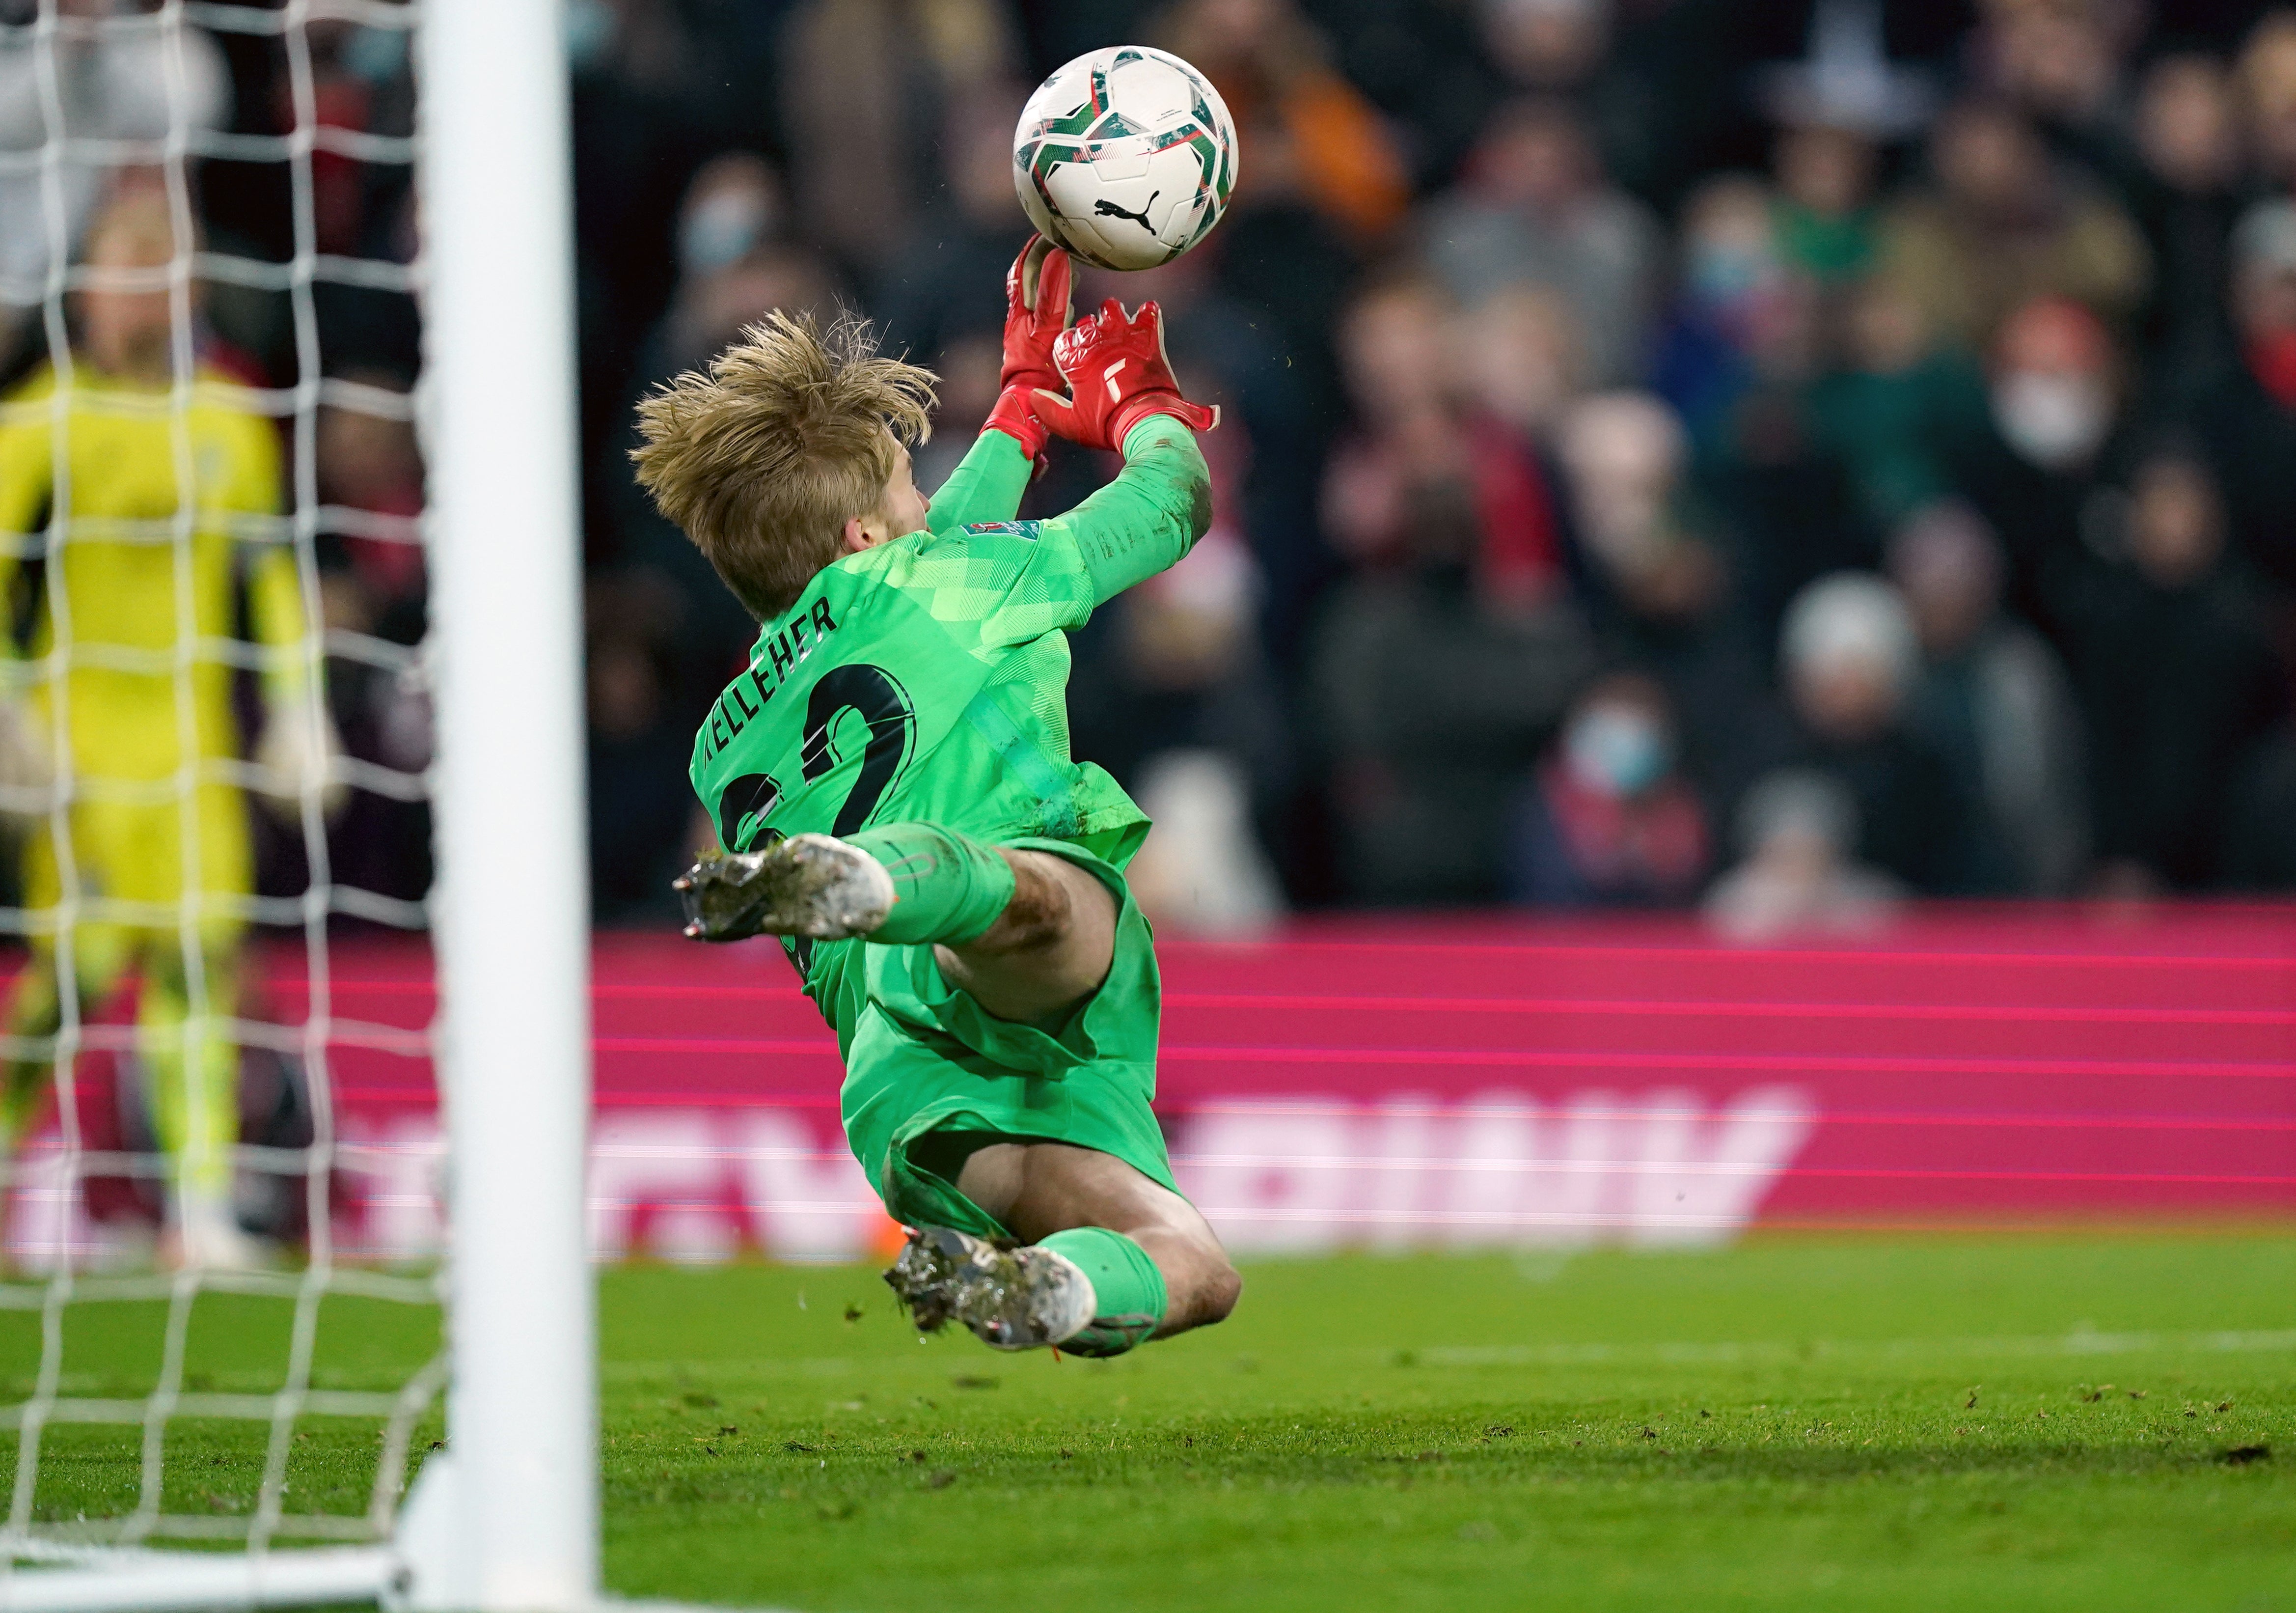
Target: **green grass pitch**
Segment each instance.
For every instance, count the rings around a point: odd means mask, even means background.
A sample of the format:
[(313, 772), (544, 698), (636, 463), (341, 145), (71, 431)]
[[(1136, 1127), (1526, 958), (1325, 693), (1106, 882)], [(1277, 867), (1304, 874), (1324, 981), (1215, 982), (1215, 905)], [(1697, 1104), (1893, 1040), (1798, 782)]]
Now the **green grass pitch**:
[[(2278, 1233), (1756, 1240), (1725, 1253), (1361, 1257), (1249, 1264), (1244, 1304), (1229, 1324), (1111, 1362), (994, 1354), (963, 1336), (917, 1341), (872, 1271), (840, 1268), (620, 1269), (602, 1283), (608, 1583), (623, 1594), (852, 1613), (1040, 1607), (1216, 1609), (2296, 1609), (2296, 1237)], [(135, 1433), (59, 1428), (43, 1461), (42, 1513), (115, 1508), (135, 1493)], [(169, 1449), (169, 1510), (242, 1510), (259, 1473), (260, 1438), (234, 1425), (192, 1425)], [(194, 1320), (186, 1370), (211, 1387), (263, 1387), (283, 1338), (254, 1302), (219, 1302)], [(157, 1361), (150, 1313), (72, 1317), (67, 1387), (133, 1393)], [(420, 1346), (403, 1313), (353, 1305), (322, 1325), (323, 1379), (376, 1381)], [(290, 1500), (315, 1510), (353, 1510), (372, 1461), (373, 1430), (315, 1428), (297, 1446)], [(10, 1317), (0, 1359), (20, 1395), (33, 1335)]]

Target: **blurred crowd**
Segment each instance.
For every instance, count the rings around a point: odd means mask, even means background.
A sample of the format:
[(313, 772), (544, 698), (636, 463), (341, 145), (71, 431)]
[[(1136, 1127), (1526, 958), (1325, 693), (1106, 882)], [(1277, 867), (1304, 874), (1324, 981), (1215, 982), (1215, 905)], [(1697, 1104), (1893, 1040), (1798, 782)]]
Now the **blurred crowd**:
[[(1319, 904), (1698, 907), (1739, 933), (1866, 925), (1908, 896), (2115, 896), (2296, 888), (2296, 12), (2238, 0), (568, 0), (575, 119), (594, 874), (602, 918), (647, 921), (706, 828), (684, 781), (693, 725), (747, 649), (754, 626), (628, 476), (631, 403), (772, 309), (860, 309), (944, 383), (922, 486), (955, 464), (996, 396), (1003, 271), (1026, 233), (1010, 179), (1010, 133), (1027, 90), (1069, 56), (1119, 40), (1163, 45), (1212, 77), (1238, 120), (1242, 175), (1230, 216), (1190, 257), (1148, 275), (1083, 274), (1078, 301), (1160, 300), (1182, 383), (1226, 416), (1209, 439), (1217, 521), (1193, 555), (1075, 635), (1074, 745), (1130, 787), (1160, 826), (1136, 872), (1152, 912), (1213, 933)], [(312, 21), (307, 74), (278, 39), (217, 31), (172, 80), (127, 45), (78, 46), (64, 115), (124, 140), (154, 95), (192, 95), (206, 128), (406, 132), (413, 96), (399, 30)], [(354, 512), (323, 549), (330, 626), (410, 644), (422, 624), (420, 558), (378, 524), (420, 509), (422, 467), (405, 420), (330, 405), (313, 432), (316, 498)], [(313, 298), (215, 279), (202, 310), (216, 359), (275, 387), (312, 373), (404, 393), (419, 358), (414, 303), (396, 291), (322, 283)], [(301, 230), (318, 252), (405, 262), (419, 228), (403, 168), (320, 150), (299, 220), (281, 164), (208, 158), (195, 186), (208, 251), (284, 261)], [(34, 362), (49, 208), (28, 168), (0, 163), (0, 343)], [(353, 752), (422, 743), (406, 680), (369, 675), (333, 693)], [(348, 815), (335, 833), (378, 888), (420, 887), (420, 834)], [(18, 35), (0, 35), (0, 155), (37, 146), (42, 103)], [(1028, 514), (1066, 508), (1114, 468), (1073, 451), (1032, 490)], [(74, 231), (127, 178), (90, 170), (63, 187)], [(129, 13), (131, 0), (61, 0), (65, 13)]]

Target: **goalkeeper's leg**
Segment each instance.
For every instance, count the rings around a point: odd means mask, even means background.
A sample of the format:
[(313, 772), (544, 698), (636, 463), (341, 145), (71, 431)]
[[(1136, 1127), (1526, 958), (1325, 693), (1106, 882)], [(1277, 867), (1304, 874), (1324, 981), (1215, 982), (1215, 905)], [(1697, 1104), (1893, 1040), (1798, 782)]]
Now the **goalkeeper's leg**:
[[(139, 1026), (151, 1078), (154, 1130), (172, 1164), (170, 1247), (177, 1259), (190, 1266), (246, 1266), (257, 1259), (256, 1247), (238, 1226), (234, 1202), (234, 1148), (238, 1140), (238, 1049), (228, 1030), (239, 1001), (240, 954), (235, 937), (209, 936), (189, 960), (177, 936), (157, 938), (150, 949), (139, 1004)], [(193, 992), (190, 969), (200, 969), (199, 992)]]
[[(11, 989), (6, 1017), (7, 1030), (17, 1049), (6, 1063), (4, 1090), (0, 1090), (0, 1140), (10, 1161), (39, 1124), (53, 1090), (53, 1039), (62, 1026), (63, 1002), (53, 947), (38, 944)], [(91, 997), (84, 992), (78, 1000), (85, 1004)]]
[(990, 846), (937, 824), (905, 823), (860, 830), (845, 839), (804, 834), (754, 852), (702, 862), (676, 883), (689, 912), (688, 935), (728, 941), (764, 933), (830, 938), (857, 936), (891, 945), (934, 944), (944, 975), (999, 1018), (1028, 1024), (1059, 1014), (1095, 990), (1107, 975), (1114, 942), (1116, 903), (1101, 880), (1065, 859), (1045, 852)]
[[(1113, 1154), (1057, 1140), (963, 1133), (924, 1140), (948, 1152), (930, 1168), (1029, 1247), (1014, 1248), (948, 1226), (919, 1230), (888, 1278), (923, 1328), (961, 1320), (988, 1342), (1009, 1348), (1052, 1344), (1083, 1354), (1107, 1354), (1226, 1317), (1242, 1285), (1211, 1228), (1186, 1199)], [(888, 945), (933, 945), (942, 976), (1000, 1020), (1048, 1026), (1061, 1022), (1110, 976), (1119, 918), (1116, 897), (1100, 877), (1066, 858), (1034, 849), (989, 846), (941, 826), (913, 822), (861, 830), (844, 839), (809, 834), (697, 867), (679, 884), (691, 918), (688, 934), (719, 940), (761, 933), (862, 938)]]
[[(0, 1159), (11, 1160), (38, 1125), (54, 1092), (53, 1043), (64, 1018), (55, 946), (45, 939), (35, 944), (29, 960), (11, 988), (4, 1022), (17, 1050), (5, 1062), (4, 1081), (0, 1081)], [(125, 967), (129, 951), (125, 936), (111, 926), (82, 924), (75, 928), (72, 949), (78, 985), (76, 1000), (82, 1011), (109, 997)]]
[[(943, 1305), (989, 1342), (1012, 1348), (1050, 1343), (1082, 1354), (1108, 1355), (1227, 1317), (1242, 1285), (1211, 1227), (1188, 1200), (1114, 1154), (1061, 1140), (958, 1133), (920, 1140), (943, 1152), (930, 1168), (1027, 1246), (1013, 1250), (951, 1228), (918, 1230), (889, 1279), (927, 1326)], [(1111, 886), (1080, 865), (1046, 852), (982, 847), (932, 826), (897, 826), (853, 838), (892, 873), (902, 897), (869, 938), (934, 940), (942, 975), (1001, 1019), (1055, 1024), (1110, 977), (1119, 912)], [(902, 869), (962, 868), (921, 877)]]
[(1009, 1349), (1046, 1345), (1101, 1357), (1226, 1318), (1241, 1295), (1242, 1282), (1210, 1225), (1188, 1201), (1111, 1154), (1056, 1141), (977, 1137), (947, 1140), (968, 1149), (961, 1164), (941, 1164), (964, 1196), (1024, 1240), (1019, 1248), (948, 1228), (920, 1229), (887, 1277), (922, 1329), (961, 1320), (988, 1343)]

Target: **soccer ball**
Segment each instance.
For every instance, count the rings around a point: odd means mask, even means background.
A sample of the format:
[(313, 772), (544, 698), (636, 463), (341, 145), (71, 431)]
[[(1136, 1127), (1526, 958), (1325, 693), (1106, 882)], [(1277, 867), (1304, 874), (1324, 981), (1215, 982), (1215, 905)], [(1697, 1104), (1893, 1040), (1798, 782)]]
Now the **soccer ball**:
[(1221, 217), (1232, 193), (1237, 170), (1237, 144), (1230, 114), (1212, 85), (1190, 64), (1161, 50), (1129, 45), (1099, 49), (1072, 60), (1043, 82), (1023, 108), (1014, 139), (1014, 177), (1021, 202), (1037, 230), (1076, 257), (1103, 268), (1140, 271), (1173, 260), (1203, 239)]

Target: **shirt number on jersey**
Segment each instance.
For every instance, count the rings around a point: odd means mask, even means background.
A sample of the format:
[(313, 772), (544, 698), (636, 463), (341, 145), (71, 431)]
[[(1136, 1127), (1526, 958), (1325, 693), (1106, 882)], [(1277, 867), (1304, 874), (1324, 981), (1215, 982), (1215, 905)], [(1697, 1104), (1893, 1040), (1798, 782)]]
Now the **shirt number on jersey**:
[(809, 782), (824, 776), (840, 760), (833, 749), (832, 733), (838, 719), (848, 710), (859, 713), (869, 731), (855, 785), (835, 818), (831, 833), (843, 837), (865, 825), (897, 778), (912, 746), (914, 724), (914, 708), (899, 684), (881, 666), (850, 663), (831, 669), (816, 683), (808, 700), (801, 753), (802, 776)]
[[(781, 794), (777, 783), (767, 774), (750, 774), (734, 778), (721, 794), (718, 813), (719, 843), (728, 852), (758, 848), (745, 847), (742, 837), (744, 826), (753, 820), (761, 825), (780, 802)], [(767, 844), (780, 837), (776, 831), (764, 830), (762, 838)]]

